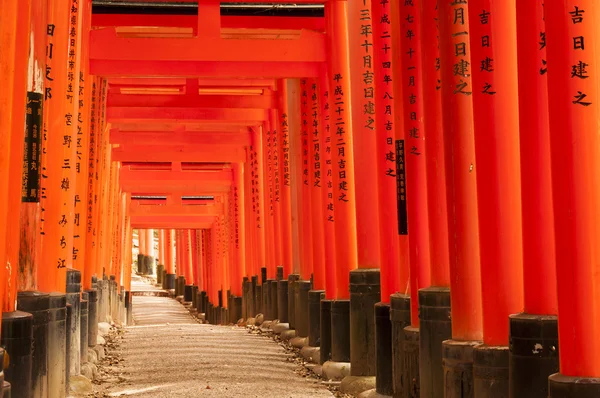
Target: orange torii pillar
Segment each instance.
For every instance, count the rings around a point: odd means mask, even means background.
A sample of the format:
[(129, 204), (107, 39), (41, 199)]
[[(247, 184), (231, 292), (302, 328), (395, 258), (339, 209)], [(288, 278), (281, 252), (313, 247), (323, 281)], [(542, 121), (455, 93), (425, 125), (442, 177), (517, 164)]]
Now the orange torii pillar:
[(191, 263), (192, 273), (193, 277), (192, 282), (192, 308), (196, 308), (197, 302), (197, 296), (199, 281), (199, 252), (197, 236), (197, 231), (198, 230), (194, 229), (190, 231), (190, 241)]
[(487, 377), (488, 372), (508, 371), (509, 315), (523, 312), (523, 259), (519, 127), (517, 76), (516, 23), (516, 1), (499, 0), (472, 0), (469, 4), (469, 19), (471, 31), (471, 62), (479, 67), (472, 68), (474, 123), (477, 178), (479, 233), (481, 256), (481, 271), (483, 322), (483, 344), (474, 349), (474, 366), (482, 371), (474, 374), (474, 390), (476, 396), (507, 396), (509, 389), (508, 377)]
[(154, 229), (146, 229), (146, 243), (145, 270), (145, 274), (150, 275), (155, 275), (155, 248), (154, 233)]
[[(333, 192), (335, 219), (336, 289), (330, 312), (331, 324), (331, 362), (350, 362), (350, 295), (348, 279), (351, 271), (355, 270), (358, 265), (356, 213), (355, 204), (353, 133), (350, 110), (351, 88), (350, 65), (348, 59), (348, 22), (346, 1), (333, 0), (327, 10), (326, 19), (329, 33), (327, 39), (331, 48), (329, 61), (328, 88), (329, 94), (332, 155), (333, 171)], [(324, 316), (322, 323), (328, 323)], [(326, 306), (328, 302), (324, 301), (322, 305)], [(325, 315), (327, 307), (322, 311)]]
[(600, 343), (598, 339), (600, 303), (597, 290), (600, 282), (600, 258), (597, 251), (600, 236), (597, 231), (600, 220), (600, 173), (598, 149), (600, 145), (597, 126), (600, 120), (598, 82), (598, 65), (600, 45), (597, 28), (600, 15), (600, 5), (595, 1), (588, 0), (576, 1), (571, 0), (563, 2), (545, 1), (545, 18), (546, 24), (551, 155), (552, 162), (553, 204), (554, 212), (559, 325), (560, 372), (549, 377), (549, 397), (594, 397), (600, 395)]
[(186, 260), (184, 243), (184, 231), (178, 228), (175, 232), (175, 260), (176, 276), (175, 297), (180, 301), (182, 301), (184, 295), (186, 279), (185, 276)]
[[(320, 152), (321, 186), (321, 204), (322, 208), (321, 221), (323, 228), (323, 235), (325, 270), (325, 292), (320, 301), (320, 363), (322, 364), (331, 359), (331, 304), (336, 292), (336, 264), (335, 241), (335, 229), (332, 151), (336, 149), (332, 144), (332, 131), (336, 126), (331, 122), (329, 82), (329, 71), (325, 65), (319, 76), (319, 84), (321, 88), (320, 97)], [(330, 12), (330, 6), (328, 2), (326, 14)]]
[(310, 290), (307, 294), (308, 338), (308, 345), (315, 347), (320, 346), (320, 324), (321, 312), (320, 305), (321, 297), (325, 294), (326, 282), (325, 237), (325, 224), (323, 202), (323, 194), (325, 179), (323, 174), (324, 166), (321, 147), (321, 136), (323, 129), (321, 114), (322, 90), (319, 79), (312, 78), (307, 80), (309, 125), (307, 129), (308, 135), (308, 153), (309, 171), (311, 178), (310, 192), (311, 210), (311, 242), (313, 258), (313, 282)]
[(19, 267), (19, 214), (23, 165), (23, 154), (25, 131), (24, 126), (26, 119), (25, 111), (28, 106), (27, 89), (29, 85), (27, 79), (30, 30), (30, 1), (12, 4), (6, 1), (1, 1), (3, 14), (0, 18), (0, 76), (3, 82), (3, 91), (0, 95), (0, 146), (0, 158), (2, 195), (0, 209), (0, 259), (2, 266), (0, 272), (0, 290), (2, 306), (2, 319), (3, 329), (0, 354), (5, 363), (0, 366), (5, 372), (7, 383), (0, 387), (0, 391), (10, 395), (11, 388), (16, 396), (27, 396), (31, 390), (32, 340), (26, 336), (31, 336), (32, 313), (16, 311), (17, 291), (17, 275)]
[(186, 303), (192, 302), (193, 294), (194, 273), (193, 268), (194, 268), (192, 250), (192, 238), (190, 229), (187, 229), (182, 232), (183, 246), (184, 268), (184, 272), (185, 282), (183, 296)]
[(235, 323), (241, 318), (246, 318), (247, 314), (243, 305), (243, 300), (247, 300), (246, 282), (244, 276), (248, 274), (246, 272), (245, 227), (245, 211), (244, 204), (245, 200), (244, 183), (244, 174), (245, 172), (243, 163), (235, 163), (232, 165), (233, 171), (233, 237), (235, 257), (235, 261), (231, 275), (230, 281), (231, 285), (232, 305), (230, 309), (231, 313), (231, 318)]
[[(246, 239), (246, 253), (247, 265), (245, 277), (247, 278), (246, 282), (247, 298), (245, 307), (247, 308), (247, 317), (254, 317), (260, 311), (255, 302), (255, 292), (258, 279), (257, 273), (258, 268), (256, 262), (257, 253), (256, 242), (256, 231), (255, 227), (256, 219), (255, 215), (256, 209), (254, 167), (254, 152), (252, 146), (247, 149), (247, 161), (244, 165), (244, 184), (246, 200), (244, 204), (245, 205), (246, 227), (244, 232)], [(205, 239), (208, 245), (209, 233), (205, 232)], [(207, 294), (209, 293), (207, 284)]]
[(262, 123), (262, 145), (263, 173), (262, 177), (263, 185), (262, 198), (264, 205), (264, 213), (263, 218), (264, 222), (265, 246), (265, 253), (266, 279), (262, 281), (262, 303), (264, 319), (269, 320), (275, 319), (277, 314), (273, 314), (272, 290), (271, 288), (276, 280), (276, 266), (275, 249), (273, 192), (272, 181), (273, 177), (272, 152), (271, 146), (272, 134), (272, 127), (269, 120)]
[[(282, 280), (278, 282), (278, 318), (282, 324), (289, 322), (289, 287), (298, 277), (293, 271), (292, 231), (291, 200), (291, 185), (292, 177), (290, 161), (291, 161), (290, 144), (288, 82), (287, 80), (282, 79), (277, 81), (278, 101), (279, 101), (278, 116), (280, 131), (278, 137), (278, 150), (280, 181), (281, 237), (281, 248), (283, 272)], [(245, 244), (249, 245), (249, 241)]]
[[(374, 54), (376, 50), (374, 46), (373, 26), (375, 22), (371, 13), (371, 0), (348, 0), (348, 28), (351, 92), (351, 103), (353, 139), (353, 149), (355, 160), (356, 208), (358, 269), (349, 274), (351, 311), (350, 319), (351, 371), (352, 376), (374, 376), (376, 372), (376, 365), (374, 317), (374, 305), (380, 301), (380, 273), (381, 257), (379, 219), (379, 203), (376, 119), (376, 96), (374, 70)], [(347, 282), (344, 275), (338, 273), (338, 277)]]
[[(403, 356), (398, 354), (398, 350), (402, 350), (403, 329), (410, 324), (409, 310), (410, 298), (406, 293), (408, 282), (408, 253), (406, 244), (401, 249), (399, 235), (406, 239), (407, 230), (399, 230), (399, 208), (405, 209), (406, 200), (405, 179), (397, 180), (404, 176), (404, 165), (397, 171), (397, 162), (405, 159), (396, 153), (396, 136), (403, 136), (403, 125), (396, 121), (402, 113), (401, 91), (395, 89), (401, 79), (400, 75), (394, 78), (394, 70), (398, 68), (394, 55), (399, 52), (393, 40), (394, 28), (398, 23), (397, 10), (388, 2), (372, 2), (372, 11), (374, 47), (373, 60), (375, 85), (373, 96), (376, 106), (377, 173), (379, 193), (379, 218), (381, 271), (381, 302), (375, 305), (376, 359), (376, 391), (381, 394), (392, 395), (394, 389), (393, 378), (393, 370), (400, 376), (403, 365)], [(406, 213), (401, 211), (403, 221), (406, 221)]]
[(205, 265), (203, 241), (203, 230), (195, 230), (195, 247), (196, 255), (195, 281), (196, 289), (195, 287), (196, 295), (196, 310), (198, 315), (203, 312), (202, 309), (202, 295), (201, 295), (204, 290), (204, 271)]
[[(255, 211), (255, 227), (257, 242), (257, 272), (260, 268), (260, 284), (262, 285), (267, 279), (266, 257), (265, 224), (266, 220), (265, 211), (265, 203), (263, 193), (265, 188), (264, 179), (265, 170), (264, 166), (263, 149), (262, 143), (265, 134), (261, 127), (252, 130), (252, 141), (254, 153), (254, 186), (255, 202), (256, 206)], [(264, 312), (264, 307), (261, 312)], [(213, 239), (217, 237), (213, 236)]]
[(445, 386), (448, 390), (448, 397), (459, 397), (463, 395), (460, 385), (473, 385), (473, 373), (463, 369), (472, 369), (473, 349), (482, 338), (480, 266), (477, 212), (477, 191), (473, 123), (473, 108), (471, 75), (472, 71), (470, 53), (468, 10), (466, 4), (459, 2), (442, 2), (439, 9), (440, 55), (442, 110), (445, 152), (446, 188), (448, 223), (452, 316), (452, 339), (443, 343), (443, 357), (445, 361)]
[[(546, 44), (543, 0), (517, 3), (517, 43), (519, 90), (519, 110), (521, 161), (521, 176), (523, 231), (524, 313), (510, 315), (509, 391), (512, 396), (525, 396), (533, 398), (548, 397), (548, 376), (559, 371), (558, 354), (549, 347), (558, 347), (558, 325), (557, 321), (558, 307), (556, 287), (556, 263), (552, 190), (548, 101), (548, 75), (546, 67)], [(544, 349), (542, 356), (535, 348), (538, 341)]]
[(296, 176), (301, 185), (298, 189), (297, 200), (299, 204), (298, 209), (299, 252), (300, 262), (300, 279), (293, 284), (290, 294), (294, 294), (294, 316), (292, 325), (298, 337), (308, 337), (308, 293), (311, 289), (313, 277), (312, 202), (311, 194), (313, 182), (313, 177), (310, 172), (312, 168), (309, 164), (309, 142), (312, 129), (309, 125), (313, 119), (309, 115), (309, 85), (307, 79), (300, 79), (300, 124), (297, 137), (292, 137), (292, 151), (298, 151), (297, 158), (301, 163), (296, 171)]
[(147, 235), (145, 231), (146, 230), (138, 229), (138, 273), (143, 275), (144, 271), (145, 261), (145, 256), (147, 252), (146, 245), (147, 247), (146, 241)]
[(165, 276), (162, 285), (163, 289), (168, 290), (174, 290), (176, 286), (176, 278), (174, 258), (174, 246), (175, 242), (174, 235), (174, 230), (168, 228), (165, 232), (165, 252), (164, 256), (165, 268)]
[(164, 263), (165, 265), (165, 258), (164, 254), (165, 248), (164, 246), (165, 242), (165, 229), (159, 229), (158, 232), (158, 253), (157, 251), (158, 262), (156, 270), (156, 278), (157, 284), (162, 286), (163, 274), (165, 271)]
[(126, 193), (125, 200), (125, 232), (124, 236), (125, 242), (123, 256), (124, 265), (123, 280), (123, 287), (125, 291), (125, 322), (127, 325), (131, 325), (133, 321), (132, 296), (131, 285), (133, 260), (132, 255), (132, 234), (133, 230), (131, 226), (131, 217), (130, 213), (131, 197), (131, 193)]

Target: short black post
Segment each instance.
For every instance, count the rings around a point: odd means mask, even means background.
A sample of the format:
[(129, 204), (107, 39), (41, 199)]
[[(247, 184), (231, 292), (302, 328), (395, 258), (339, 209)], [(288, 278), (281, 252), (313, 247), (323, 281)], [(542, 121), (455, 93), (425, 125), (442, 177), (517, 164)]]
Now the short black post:
[(420, 346), (419, 350), (420, 356), (420, 390), (422, 395), (433, 398), (444, 398), (444, 382), (442, 360), (442, 342), (451, 338), (452, 334), (450, 311), (450, 289), (446, 287), (427, 287), (419, 290), (418, 294), (419, 300), (420, 337), (419, 338)]
[(257, 301), (257, 297), (260, 297), (259, 293), (257, 296), (258, 277), (259, 276), (255, 275), (251, 277), (251, 289), (249, 293), (251, 296), (251, 305), (249, 317), (255, 317), (260, 311), (260, 300)]
[(87, 363), (88, 335), (88, 326), (89, 322), (88, 318), (89, 314), (89, 294), (84, 291), (81, 295), (81, 302), (80, 325), (80, 363)]
[(443, 342), (442, 352), (443, 358), (444, 386), (445, 398), (474, 398), (473, 365), (473, 350), (480, 342), (468, 341), (447, 340)]
[(509, 350), (507, 346), (495, 347), (482, 344), (474, 347), (474, 395), (478, 398), (499, 398), (508, 397), (509, 391)]
[(278, 318), (281, 323), (289, 323), (288, 310), (288, 280), (282, 280), (284, 279), (278, 281), (277, 286), (277, 308)]
[(276, 280), (272, 280), (271, 279), (269, 293), (270, 291), (270, 311), (271, 317), (273, 320), (278, 319), (278, 281)]
[(288, 296), (288, 321), (290, 329), (296, 329), (295, 309), (296, 307), (295, 301), (296, 293), (296, 282), (299, 280), (300, 276), (299, 274), (289, 274), (288, 277), (288, 290), (287, 288)]
[(331, 303), (331, 360), (335, 362), (350, 362), (350, 300), (333, 300)]
[(72, 306), (67, 301), (66, 310), (66, 349), (65, 362), (66, 366), (65, 379), (66, 392), (70, 390), (70, 386), (69, 382), (71, 365), (71, 354), (70, 350), (71, 340), (71, 330), (70, 325), (72, 321)]
[(243, 318), (242, 311), (242, 297), (236, 296), (232, 296), (232, 301), (231, 299), (232, 304), (231, 311), (231, 317), (232, 321), (234, 324), (238, 322), (238, 320)]
[(261, 267), (261, 285), (265, 283), (267, 280), (267, 268), (265, 267)]
[(88, 336), (87, 341), (89, 347), (94, 347), (97, 341), (98, 327), (98, 316), (97, 312), (98, 296), (98, 291), (95, 289), (88, 289), (86, 291), (88, 295)]
[(391, 396), (393, 392), (392, 352), (392, 326), (390, 318), (390, 303), (380, 303), (375, 304), (374, 311), (375, 316), (376, 364), (376, 392), (383, 395), (387, 395)]
[(308, 321), (309, 317), (308, 310), (308, 293), (312, 287), (312, 283), (309, 281), (297, 281), (295, 284), (296, 288), (295, 307), (295, 322), (296, 336), (303, 337), (308, 337), (309, 328)]
[(17, 293), (17, 308), (22, 311), (29, 313), (33, 316), (33, 342), (32, 363), (31, 384), (33, 397), (41, 397), (48, 396), (48, 376), (47, 374), (48, 348), (49, 294), (37, 291), (26, 291)]
[(405, 339), (404, 330), (411, 323), (410, 304), (410, 296), (396, 293), (390, 296), (390, 318), (392, 326), (392, 363), (394, 398), (405, 398), (405, 391), (403, 375), (404, 361), (404, 343)]
[(171, 290), (175, 289), (176, 285), (176, 275), (174, 274), (166, 273), (165, 276), (164, 290)]
[(184, 302), (188, 303), (192, 302), (192, 298), (193, 285), (186, 285), (188, 284), (184, 285)]
[(1, 343), (9, 357), (9, 366), (4, 370), (6, 380), (12, 385), (12, 397), (17, 398), (28, 398), (32, 390), (32, 362), (33, 340), (33, 328), (34, 320), (32, 314), (20, 311), (2, 313), (2, 330)]
[(537, 315), (522, 313), (509, 316), (510, 333), (509, 346), (509, 397), (548, 398), (548, 376), (559, 372), (558, 327), (557, 317), (549, 315)]
[(320, 323), (321, 327), (320, 334), (320, 363), (321, 365), (330, 360), (331, 358), (331, 313), (332, 300), (322, 299), (320, 303)]
[(321, 300), (325, 295), (325, 290), (310, 290), (308, 293), (308, 345), (312, 347), (319, 347), (321, 342)]
[(156, 278), (157, 284), (162, 284), (162, 278), (164, 267), (162, 264), (158, 264), (156, 268)]
[(276, 281), (280, 281), (283, 280), (284, 274), (284, 270), (283, 266), (277, 266), (276, 273)]
[(350, 272), (350, 331), (351, 353), (351, 374), (354, 376), (376, 376), (376, 371), (375, 326), (374, 321), (374, 305), (380, 301), (380, 274), (379, 269), (357, 269)]
[(600, 378), (589, 378), (565, 376), (557, 373), (549, 376), (549, 398), (593, 398), (600, 397)]
[(145, 262), (144, 255), (142, 254), (138, 254), (137, 259), (137, 273), (139, 274), (143, 274)]
[(409, 326), (404, 329), (404, 351), (403, 376), (404, 398), (418, 398), (422, 395), (420, 394), (419, 359), (419, 329)]
[(132, 299), (132, 295), (131, 291), (125, 291), (125, 308), (126, 316), (125, 314), (126, 324), (128, 325), (132, 325), (133, 323), (133, 318)]
[(262, 311), (264, 315), (264, 320), (272, 320), (273, 318), (271, 312), (271, 295), (270, 290), (271, 284), (269, 280), (263, 282), (262, 287)]
[(254, 288), (254, 301), (256, 309), (255, 316), (262, 312), (261, 308), (262, 298), (262, 286), (257, 284)]
[(50, 293), (49, 298), (48, 346), (48, 392), (55, 392), (58, 397), (66, 396), (66, 379), (68, 372), (66, 364), (67, 348), (66, 344), (67, 322), (66, 295), (58, 293)]

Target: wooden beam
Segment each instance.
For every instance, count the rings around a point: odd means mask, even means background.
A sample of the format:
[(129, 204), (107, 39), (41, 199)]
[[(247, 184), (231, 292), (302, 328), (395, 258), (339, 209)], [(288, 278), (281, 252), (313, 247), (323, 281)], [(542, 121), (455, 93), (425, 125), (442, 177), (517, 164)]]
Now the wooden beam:
[(227, 146), (213, 146), (206, 148), (193, 148), (183, 145), (175, 145), (167, 148), (157, 145), (123, 145), (123, 146), (112, 149), (112, 160), (123, 162), (171, 162), (175, 161), (184, 162), (199, 162), (216, 163), (239, 162), (245, 162), (247, 158), (246, 153), (243, 147)]
[(155, 107), (196, 108), (202, 108), (231, 109), (235, 108), (244, 109), (264, 109), (275, 108), (277, 105), (276, 97), (272, 91), (264, 95), (173, 95), (151, 94), (123, 94), (109, 93), (107, 100), (107, 107)]
[(111, 144), (126, 145), (135, 145), (138, 143), (143, 143), (148, 145), (167, 146), (179, 145), (188, 146), (193, 146), (198, 148), (207, 149), (206, 146), (220, 145), (227, 146), (251, 146), (251, 134), (248, 132), (230, 132), (232, 133), (215, 132), (124, 132), (112, 129), (109, 138)]
[(268, 119), (268, 115), (265, 110), (257, 109), (225, 109), (203, 108), (179, 108), (173, 107), (169, 108), (153, 107), (108, 107), (106, 113), (106, 118), (109, 123), (114, 123), (138, 121), (142, 121), (146, 120), (147, 122), (168, 120), (179, 121), (221, 121), (229, 123), (233, 121), (243, 122), (247, 125), (252, 125)]
[(150, 228), (157, 229), (202, 229), (211, 228), (214, 222), (215, 218), (214, 216), (173, 216), (169, 217), (155, 216), (131, 216), (131, 222), (132, 228), (139, 228), (146, 229)]
[(158, 216), (163, 217), (186, 216), (215, 216), (223, 214), (224, 208), (223, 203), (215, 203), (208, 205), (156, 205), (158, 204), (145, 205), (132, 203), (130, 207), (130, 216)]

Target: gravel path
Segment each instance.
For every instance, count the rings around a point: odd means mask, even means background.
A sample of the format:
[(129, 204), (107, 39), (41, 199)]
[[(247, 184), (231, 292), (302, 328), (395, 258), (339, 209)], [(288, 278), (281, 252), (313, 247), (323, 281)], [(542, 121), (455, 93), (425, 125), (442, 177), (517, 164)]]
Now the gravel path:
[(331, 393), (315, 379), (305, 378), (296, 373), (299, 366), (293, 359), (293, 355), (288, 353), (274, 341), (249, 334), (245, 328), (218, 326), (197, 323), (182, 305), (175, 300), (163, 297), (133, 296), (133, 305), (135, 326), (128, 327), (121, 337), (116, 337), (114, 348), (108, 355), (113, 358), (107, 372), (112, 375), (96, 388), (96, 396), (103, 397), (268, 397), (284, 398), (317, 397), (333, 397)]

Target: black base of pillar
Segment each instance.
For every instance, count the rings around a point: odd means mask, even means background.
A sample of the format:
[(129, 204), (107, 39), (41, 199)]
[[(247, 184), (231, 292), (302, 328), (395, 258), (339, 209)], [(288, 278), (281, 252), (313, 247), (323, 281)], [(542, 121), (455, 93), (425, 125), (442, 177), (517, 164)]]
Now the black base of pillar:
[(88, 335), (88, 326), (89, 322), (88, 317), (89, 308), (88, 293), (84, 291), (81, 293), (80, 332), (80, 361), (82, 364), (87, 362)]
[(409, 326), (404, 329), (404, 350), (403, 373), (402, 377), (404, 398), (417, 398), (421, 396), (420, 391), (419, 364), (419, 329)]
[(331, 360), (335, 362), (350, 362), (350, 300), (333, 300), (331, 303)]
[[(74, 269), (67, 269), (66, 274), (66, 294), (67, 304), (71, 306), (71, 316), (67, 325), (68, 329), (69, 343), (67, 346), (69, 363), (69, 376), (80, 375), (80, 340), (81, 292), (81, 271)], [(109, 315), (113, 315), (114, 297), (116, 294), (116, 287), (111, 277), (111, 290)]]
[(351, 360), (351, 376), (375, 376), (376, 372), (376, 359), (375, 338), (374, 315), (374, 305), (380, 301), (380, 274), (379, 269), (357, 269), (350, 272), (350, 328)]
[(548, 376), (559, 372), (558, 331), (557, 316), (534, 315), (522, 313), (509, 316), (510, 327), (509, 368), (509, 393), (511, 397), (548, 398)]
[(145, 274), (148, 275), (154, 275), (155, 269), (155, 258), (151, 256), (145, 256), (146, 265), (145, 266)]
[(2, 393), (2, 398), (11, 398), (11, 392), (12, 388), (10, 384), (6, 381), (4, 381), (1, 388), (0, 389)]
[(132, 299), (132, 295), (130, 291), (125, 291), (125, 301), (124, 305), (126, 314), (126, 324), (128, 325), (132, 325), (133, 323), (133, 316)]
[(282, 266), (277, 266), (276, 273), (276, 281), (280, 281), (283, 280), (284, 274), (284, 267)]
[(198, 286), (193, 285), (192, 288), (192, 301), (191, 299), (193, 309), (197, 309), (198, 295)]
[(270, 296), (270, 314), (273, 320), (278, 319), (278, 281), (273, 279), (270, 283), (270, 290), (269, 288)]
[[(2, 384), (4, 381), (5, 376), (4, 375), (4, 355), (5, 353), (3, 348), (1, 346), (0, 349), (0, 392), (2, 392)], [(2, 396), (0, 393), (0, 397)]]
[(264, 316), (264, 320), (273, 320), (274, 318), (271, 312), (271, 295), (270, 290), (271, 286), (271, 282), (272, 281), (268, 280), (262, 283), (262, 311)]
[(332, 327), (331, 320), (331, 314), (332, 300), (322, 299), (320, 303), (320, 327), (321, 325), (320, 334), (320, 363), (321, 365), (330, 360), (331, 360), (331, 342), (332, 338), (331, 327)]
[(405, 394), (405, 390), (403, 377), (404, 361), (404, 343), (405, 339), (404, 330), (411, 323), (410, 304), (410, 296), (395, 293), (390, 296), (390, 316), (392, 331), (391, 337), (392, 341), (391, 349), (392, 351), (392, 365), (394, 398), (404, 398)]
[(199, 303), (198, 312), (201, 313), (205, 313), (206, 311), (206, 300), (207, 294), (205, 291), (201, 291), (200, 293), (199, 291)]
[(184, 302), (192, 302), (193, 296), (193, 285), (184, 285), (184, 293), (183, 291), (184, 298)]
[(247, 315), (250, 317), (255, 317), (260, 311), (260, 305), (261, 301), (259, 299), (257, 302), (257, 297), (261, 297), (260, 296), (260, 294), (257, 296), (258, 276), (257, 277), (256, 275), (251, 277), (251, 288), (249, 292), (251, 300), (251, 304), (250, 313)]
[(86, 291), (88, 295), (88, 339), (87, 339), (89, 348), (95, 346), (97, 341), (98, 327), (98, 314), (97, 310), (98, 300), (98, 291), (95, 289), (88, 289)]
[(443, 342), (442, 351), (442, 358), (444, 377), (444, 398), (474, 398), (473, 362), (473, 354), (474, 348), (480, 344), (480, 342), (468, 341), (463, 341), (447, 340)]
[(289, 274), (288, 277), (288, 321), (290, 329), (296, 329), (295, 309), (296, 307), (295, 303), (296, 291), (296, 282), (299, 280), (300, 276), (299, 274)]
[(161, 264), (158, 264), (156, 268), (156, 280), (158, 284), (162, 284), (162, 279), (164, 268), (165, 267)]
[(230, 316), (231, 322), (235, 324), (236, 323), (242, 318), (243, 318), (242, 311), (242, 297), (234, 296), (232, 296), (231, 303)]
[(600, 397), (600, 378), (589, 378), (565, 376), (557, 373), (550, 376), (548, 380), (549, 388), (549, 398), (595, 398)]
[(165, 276), (165, 280), (164, 287), (165, 290), (170, 290), (175, 289), (176, 285), (176, 275), (167, 273)]
[(312, 285), (310, 281), (298, 281), (295, 283), (296, 287), (295, 308), (295, 322), (296, 336), (303, 337), (308, 337), (309, 329), (308, 298), (308, 293), (311, 289)]
[(243, 285), (243, 317), (245, 320), (252, 316), (253, 298), (252, 287), (252, 283), (250, 280), (246, 280)]
[(139, 274), (143, 274), (144, 272), (145, 261), (144, 258), (145, 256), (142, 254), (138, 254), (137, 259), (137, 273)]
[(47, 361), (48, 339), (48, 323), (49, 295), (38, 291), (28, 291), (26, 292), (18, 292), (17, 299), (17, 307), (21, 310), (31, 314), (33, 317), (33, 342), (31, 384), (32, 389), (31, 392), (34, 397), (48, 396), (47, 383)]
[(53, 393), (58, 397), (66, 396), (67, 389), (66, 388), (67, 364), (66, 360), (67, 356), (67, 336), (67, 322), (66, 295), (58, 293), (50, 293), (49, 304), (48, 343), (48, 391)]
[[(255, 309), (254, 316), (259, 315), (257, 314), (262, 313), (262, 285), (257, 285), (255, 286), (254, 287), (254, 305)], [(264, 317), (264, 312), (263, 314), (263, 319)]]
[(288, 312), (288, 280), (279, 280), (277, 286), (277, 300), (278, 318), (281, 323), (289, 323)]
[(31, 395), (32, 387), (32, 360), (33, 338), (33, 329), (34, 319), (32, 314), (20, 311), (2, 313), (2, 330), (1, 343), (4, 348), (9, 359), (9, 366), (4, 369), (5, 379), (12, 385), (12, 396), (16, 398), (27, 398)]
[(71, 365), (71, 350), (70, 352), (71, 344), (71, 330), (70, 325), (72, 321), (72, 313), (73, 313), (71, 304), (67, 302), (66, 309), (66, 344), (65, 365), (66, 370), (65, 375), (65, 381), (66, 391), (70, 391), (70, 387), (69, 380)]
[(177, 278), (176, 285), (177, 286), (176, 289), (175, 296), (177, 297), (181, 296), (183, 297), (185, 293), (185, 291), (186, 281), (184, 276), (180, 276)]
[(375, 332), (376, 354), (376, 392), (383, 395), (387, 395), (391, 396), (393, 392), (392, 352), (392, 326), (390, 318), (390, 304), (384, 303), (377, 303), (374, 308), (375, 318)]
[(473, 359), (474, 357), (474, 395), (478, 398), (504, 398), (509, 396), (509, 350), (507, 346), (495, 347), (487, 346), (482, 344), (474, 348)]
[(419, 301), (420, 336), (419, 340), (420, 344), (420, 391), (423, 396), (434, 398), (444, 398), (444, 374), (442, 364), (442, 342), (452, 338), (452, 331), (450, 313), (450, 289), (446, 287), (430, 287), (428, 288), (420, 289), (418, 293)]
[(308, 345), (312, 347), (320, 347), (321, 323), (321, 307), (320, 303), (322, 298), (326, 295), (324, 290), (312, 290), (308, 292)]

